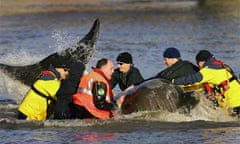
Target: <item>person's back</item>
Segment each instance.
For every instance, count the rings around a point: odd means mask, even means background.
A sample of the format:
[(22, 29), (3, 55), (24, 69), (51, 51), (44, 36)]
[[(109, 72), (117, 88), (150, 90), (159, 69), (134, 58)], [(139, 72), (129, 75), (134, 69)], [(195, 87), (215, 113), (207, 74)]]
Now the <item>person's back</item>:
[(76, 118), (92, 118), (105, 119), (109, 119), (113, 116), (112, 111), (115, 105), (112, 103), (113, 99), (113, 95), (111, 86), (109, 80), (110, 79), (114, 69), (113, 70), (113, 65), (111, 61), (107, 59), (102, 59), (97, 62), (96, 67), (97, 68), (93, 68), (93, 71), (88, 74), (83, 76), (80, 82), (79, 87), (77, 93), (73, 95), (73, 101), (75, 108), (75, 114)]
[(185, 76), (187, 75), (197, 73), (195, 72), (199, 71), (199, 68), (190, 62), (188, 61), (182, 60), (181, 57), (179, 50), (175, 48), (171, 47), (165, 50), (163, 54), (165, 64), (167, 65), (167, 68), (166, 68), (160, 72), (154, 77), (159, 78), (161, 78), (166, 79), (170, 81), (179, 77)]
[(158, 73), (156, 77), (157, 77), (169, 80), (170, 82), (173, 78), (174, 79), (187, 75), (195, 73), (200, 70), (197, 68), (199, 67), (197, 67), (190, 62), (188, 61), (186, 61), (179, 59), (176, 63), (172, 65), (172, 66), (165, 69), (159, 73)]
[(138, 68), (134, 67), (132, 63), (132, 58), (131, 54), (127, 52), (124, 52), (119, 54), (116, 60), (118, 65), (118, 68), (114, 70), (114, 72), (110, 81), (113, 88), (118, 84), (120, 89), (123, 91), (129, 87), (130, 86), (141, 82), (144, 80)]
[(52, 109), (57, 99), (56, 97), (56, 93), (60, 86), (61, 80), (66, 78), (66, 76), (68, 73), (63, 66), (54, 66), (54, 67), (51, 65), (48, 70), (42, 72), (37, 81), (33, 84), (31, 88), (26, 95), (21, 103), (18, 108), (18, 119), (35, 120), (44, 120), (50, 116), (52, 112), (53, 109)]
[(240, 115), (240, 96), (239, 98), (240, 93), (239, 88), (240, 90), (240, 83), (231, 68), (215, 58), (213, 56), (209, 51), (205, 50), (200, 50), (196, 57), (197, 64), (198, 64), (200, 68), (200, 71), (192, 75), (190, 75), (178, 78), (174, 80), (173, 81), (174, 84), (181, 85), (185, 85), (197, 83), (204, 84), (208, 84), (217, 91), (215, 91), (217, 95), (218, 104), (222, 107), (228, 111), (229, 110), (233, 110), (232, 113), (235, 114)]
[(76, 93), (81, 78), (85, 70), (85, 65), (81, 62), (74, 62), (70, 67), (69, 74), (68, 78), (62, 81), (61, 84), (61, 85), (56, 95), (57, 97), (57, 101), (56, 105), (54, 109), (54, 119), (69, 119), (74, 118), (74, 113), (72, 101), (72, 95)]

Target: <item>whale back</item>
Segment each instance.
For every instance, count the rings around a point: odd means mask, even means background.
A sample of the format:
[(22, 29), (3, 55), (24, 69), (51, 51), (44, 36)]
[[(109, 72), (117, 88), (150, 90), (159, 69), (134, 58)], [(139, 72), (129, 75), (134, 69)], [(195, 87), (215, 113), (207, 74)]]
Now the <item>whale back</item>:
[(124, 100), (121, 107), (121, 112), (124, 114), (128, 114), (133, 112), (144, 111), (165, 111), (174, 112), (181, 107), (190, 107), (195, 105), (199, 102), (198, 101), (192, 97), (182, 91), (182, 89), (175, 85), (165, 80), (161, 79), (153, 79), (140, 83), (142, 84), (136, 86), (132, 89), (128, 91), (127, 92)]

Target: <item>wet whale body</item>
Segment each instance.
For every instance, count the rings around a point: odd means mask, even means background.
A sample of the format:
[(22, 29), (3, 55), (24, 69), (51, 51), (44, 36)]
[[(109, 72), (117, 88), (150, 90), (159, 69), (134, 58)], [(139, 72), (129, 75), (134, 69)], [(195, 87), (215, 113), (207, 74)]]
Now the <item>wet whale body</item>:
[(194, 97), (190, 96), (191, 93), (185, 93), (181, 88), (176, 85), (172, 84), (164, 79), (156, 78), (157, 79), (152, 79), (145, 81), (131, 89), (126, 92), (124, 100), (121, 106), (121, 113), (124, 114), (129, 114), (134, 112), (145, 111), (163, 111), (174, 112), (178, 110), (184, 113), (187, 113), (199, 103), (199, 100)]
[(73, 62), (76, 61), (81, 61), (86, 64), (90, 59), (94, 51), (96, 43), (98, 39), (99, 35), (99, 31), (100, 23), (99, 19), (96, 19), (91, 28), (89, 32), (76, 44), (71, 47), (64, 50), (60, 52), (56, 52), (50, 55), (43, 59), (39, 62), (29, 65), (21, 66), (15, 66), (4, 64), (0, 64), (0, 70), (7, 75), (12, 78), (18, 80), (26, 85), (30, 86), (31, 85), (42, 70), (47, 69), (50, 64), (53, 64), (61, 62), (63, 64), (68, 65)]

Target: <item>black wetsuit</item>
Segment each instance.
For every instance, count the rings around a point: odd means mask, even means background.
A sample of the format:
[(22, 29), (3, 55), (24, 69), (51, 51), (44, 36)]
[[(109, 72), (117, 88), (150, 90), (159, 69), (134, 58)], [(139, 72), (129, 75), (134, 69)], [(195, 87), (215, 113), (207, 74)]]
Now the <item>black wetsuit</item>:
[(199, 71), (199, 68), (190, 62), (188, 61), (184, 61), (180, 59), (177, 63), (173, 64), (172, 66), (165, 69), (158, 73), (155, 77), (156, 78), (161, 78), (166, 79), (172, 81), (170, 80), (174, 79), (184, 76), (191, 74), (193, 74)]
[(144, 80), (139, 70), (135, 67), (131, 66), (128, 72), (127, 73), (123, 73), (118, 70), (120, 69), (115, 69), (115, 70), (110, 81), (112, 86), (113, 89), (117, 84), (119, 84), (119, 88), (123, 91), (124, 90), (130, 86), (141, 82)]

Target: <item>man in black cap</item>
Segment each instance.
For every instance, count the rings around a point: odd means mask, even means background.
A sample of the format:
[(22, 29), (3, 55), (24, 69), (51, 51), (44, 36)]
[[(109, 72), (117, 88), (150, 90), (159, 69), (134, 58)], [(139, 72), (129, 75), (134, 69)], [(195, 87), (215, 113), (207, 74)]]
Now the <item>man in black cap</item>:
[(77, 91), (81, 77), (83, 76), (85, 69), (85, 64), (79, 61), (80, 62), (76, 61), (78, 62), (74, 62), (70, 65), (69, 74), (67, 78), (63, 80), (62, 81), (61, 85), (56, 95), (57, 97), (57, 101), (54, 110), (54, 119), (71, 119), (75, 118), (74, 107), (72, 101), (72, 97)]
[(176, 78), (191, 74), (195, 73), (200, 70), (198, 68), (198, 67), (192, 64), (191, 62), (187, 61), (181, 59), (181, 57), (180, 53), (178, 49), (173, 47), (170, 47), (165, 50), (163, 54), (165, 64), (167, 65), (167, 68), (158, 73), (155, 77), (156, 78), (161, 78), (166, 79), (171, 81), (172, 79), (176, 79)]
[(179, 85), (185, 85), (198, 83), (203, 84), (209, 84), (214, 90), (214, 94), (216, 97), (218, 104), (224, 109), (230, 112), (230, 114), (240, 116), (240, 83), (238, 79), (235, 75), (231, 68), (222, 62), (216, 59), (213, 55), (213, 54), (206, 50), (201, 50), (196, 56), (196, 61), (200, 69), (200, 71), (192, 75), (190, 75), (173, 80), (173, 83)]
[(119, 84), (120, 89), (123, 91), (127, 88), (135, 84), (139, 83), (144, 80), (140, 72), (137, 68), (133, 66), (132, 58), (131, 54), (127, 52), (123, 52), (118, 55), (116, 60), (118, 65), (118, 68), (114, 70), (114, 72), (110, 81), (113, 88), (118, 84)]

